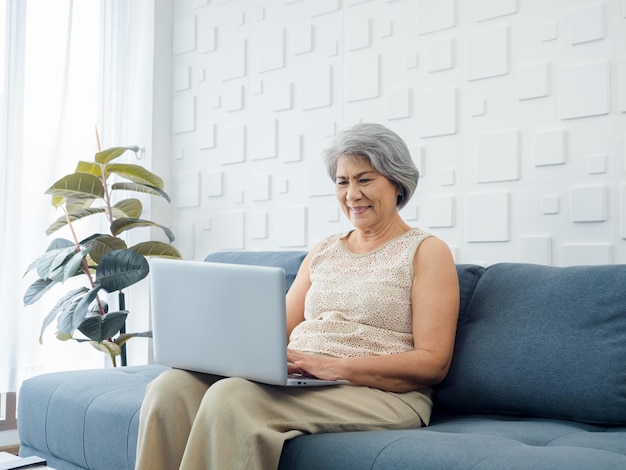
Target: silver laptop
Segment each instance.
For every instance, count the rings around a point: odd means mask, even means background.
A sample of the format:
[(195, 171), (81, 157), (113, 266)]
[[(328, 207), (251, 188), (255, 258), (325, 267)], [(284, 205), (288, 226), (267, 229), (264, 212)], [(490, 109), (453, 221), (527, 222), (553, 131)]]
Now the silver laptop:
[(155, 361), (171, 367), (228, 377), (241, 377), (266, 384), (305, 386), (338, 384), (346, 381), (328, 381), (287, 374), (287, 352), (285, 297), (285, 274), (282, 268), (153, 258), (150, 263), (151, 309), (154, 353)]

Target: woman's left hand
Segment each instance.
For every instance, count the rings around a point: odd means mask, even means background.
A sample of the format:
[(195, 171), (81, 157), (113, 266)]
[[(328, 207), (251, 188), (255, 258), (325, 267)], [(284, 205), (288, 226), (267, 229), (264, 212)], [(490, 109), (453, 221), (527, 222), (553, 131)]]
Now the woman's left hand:
[(340, 359), (332, 357), (322, 356), (291, 350), (287, 350), (288, 364), (288, 373), (297, 373), (307, 377), (314, 377), (327, 380), (339, 380), (343, 379), (340, 373)]

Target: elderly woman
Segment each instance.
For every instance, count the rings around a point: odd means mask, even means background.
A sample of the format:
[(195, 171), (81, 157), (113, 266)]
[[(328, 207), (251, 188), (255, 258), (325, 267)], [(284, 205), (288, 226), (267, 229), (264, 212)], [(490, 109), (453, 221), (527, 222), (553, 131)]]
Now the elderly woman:
[(295, 388), (266, 385), (237, 378), (224, 378), (176, 370), (163, 373), (149, 387), (141, 412), (137, 462), (137, 469), (276, 469), (284, 442), (301, 434), (384, 429), (398, 429), (428, 426), (432, 405), (430, 387), (445, 378), (451, 361), (459, 307), (459, 287), (455, 266), (448, 247), (441, 240), (405, 223), (397, 211), (409, 201), (417, 185), (418, 173), (405, 143), (397, 134), (378, 124), (359, 124), (341, 133), (325, 155), (328, 172), (334, 182), (337, 201), (355, 229), (323, 239), (307, 255), (287, 296), (288, 370), (308, 376), (347, 380), (352, 384), (310, 388)]

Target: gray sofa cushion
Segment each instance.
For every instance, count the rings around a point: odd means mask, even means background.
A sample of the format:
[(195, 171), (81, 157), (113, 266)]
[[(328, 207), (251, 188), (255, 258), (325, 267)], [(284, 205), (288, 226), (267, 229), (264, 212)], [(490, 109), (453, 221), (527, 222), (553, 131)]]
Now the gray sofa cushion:
[(300, 265), (307, 253), (306, 251), (225, 251), (223, 252), (215, 252), (208, 255), (204, 260), (210, 262), (216, 262), (251, 265), (276, 267), (280, 267), (284, 269), (286, 278), (286, 289), (289, 289), (296, 275)]
[(451, 372), (436, 392), (439, 403), (454, 411), (477, 413), (508, 413), (577, 420), (591, 423), (626, 424), (626, 265), (572, 267), (562, 268), (525, 264), (502, 263), (487, 267), (477, 283), (475, 291), (459, 326)]

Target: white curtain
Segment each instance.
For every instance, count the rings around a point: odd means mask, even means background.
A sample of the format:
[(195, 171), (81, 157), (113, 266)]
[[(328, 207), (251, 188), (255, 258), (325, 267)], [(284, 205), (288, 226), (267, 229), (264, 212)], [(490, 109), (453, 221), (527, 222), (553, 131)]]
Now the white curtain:
[[(29, 263), (42, 253), (55, 236), (70, 237), (62, 231), (49, 238), (45, 236), (46, 227), (59, 216), (44, 193), (56, 180), (73, 171), (78, 160), (91, 160), (97, 150), (96, 127), (100, 133), (103, 146), (143, 144), (127, 134), (133, 127), (127, 117), (135, 113), (127, 100), (129, 77), (135, 77), (129, 54), (137, 40), (131, 24), (131, 14), (143, 9), (149, 19), (153, 9), (152, 0), (141, 0), (131, 7), (131, 0), (0, 0), (7, 3), (6, 33), (0, 47), (3, 75), (0, 89), (2, 108), (0, 132), (0, 392), (17, 390), (24, 379), (43, 372), (107, 366), (108, 359), (88, 344), (58, 341), (54, 336), (54, 323), (44, 333), (42, 346), (38, 341), (42, 319), (58, 298), (72, 286), (57, 286), (33, 306), (23, 307), (22, 297), (27, 286), (36, 279), (36, 273), (22, 278)], [(150, 68), (139, 71), (139, 76), (151, 83)], [(148, 55), (152, 37), (139, 40)], [(145, 87), (145, 93), (151, 93), (151, 87)]]

